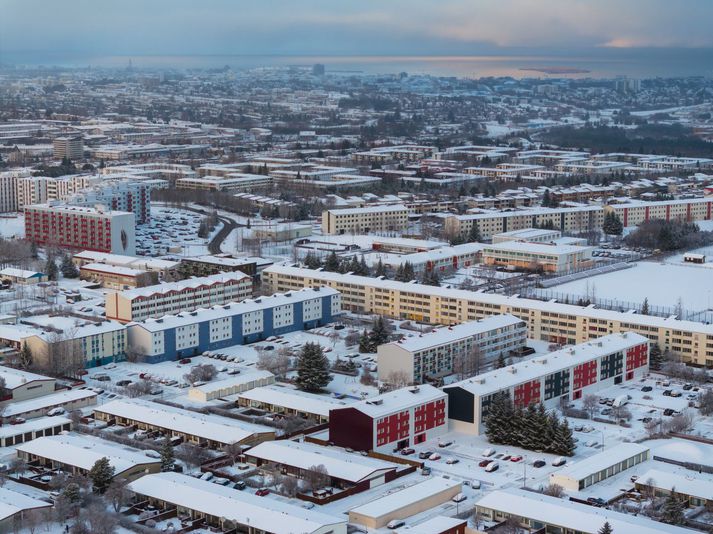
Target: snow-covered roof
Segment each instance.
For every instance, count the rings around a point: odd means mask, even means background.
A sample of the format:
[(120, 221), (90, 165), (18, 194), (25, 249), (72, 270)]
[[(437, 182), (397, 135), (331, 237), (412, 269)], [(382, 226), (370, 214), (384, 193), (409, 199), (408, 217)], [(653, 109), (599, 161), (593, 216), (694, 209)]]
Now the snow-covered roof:
[(103, 263), (113, 265), (130, 267), (132, 266), (143, 269), (151, 269), (160, 270), (176, 268), (180, 262), (154, 258), (144, 257), (137, 257), (86, 250), (73, 255), (74, 258), (88, 261), (92, 263)]
[(402, 212), (407, 212), (408, 208), (402, 204), (385, 205), (369, 206), (361, 208), (328, 209), (328, 212), (336, 216), (353, 215), (357, 215), (373, 213)]
[(59, 407), (65, 404), (86, 399), (92, 399), (96, 402), (97, 393), (90, 390), (73, 389), (58, 392), (23, 401), (13, 402), (5, 406), (2, 416), (6, 418), (25, 414), (54, 407)]
[(602, 309), (591, 306), (585, 307), (569, 304), (510, 296), (493, 293), (475, 292), (467, 290), (368, 277), (295, 267), (288, 264), (276, 264), (264, 270), (267, 274), (273, 272), (300, 278), (313, 278), (320, 281), (380, 288), (448, 299), (457, 299), (489, 305), (513, 308), (521, 307), (531, 310), (538, 310), (543, 312), (565, 314), (609, 321), (617, 321), (656, 328), (673, 329), (706, 334), (713, 337), (713, 325), (707, 325), (696, 321), (680, 320), (673, 317), (668, 318)]
[(433, 347), (452, 343), (461, 339), (469, 338), (493, 330), (515, 326), (521, 322), (524, 326), (524, 321), (518, 318), (508, 314), (487, 317), (481, 320), (462, 323), (457, 325), (440, 327), (429, 333), (421, 334), (403, 338), (402, 341), (392, 342), (387, 345), (393, 345), (408, 351), (414, 352)]
[(509, 366), (478, 375), (450, 385), (448, 387), (461, 387), (476, 396), (485, 395), (506, 389), (522, 383), (537, 379), (546, 375), (581, 364), (602, 356), (606, 355), (648, 342), (647, 338), (638, 334), (627, 332), (625, 333), (611, 334), (594, 340), (563, 349)]
[(0, 487), (0, 521), (11, 517), (20, 512), (32, 509), (51, 507), (51, 503), (33, 498), (18, 492), (5, 488)]
[(336, 448), (317, 445), (312, 443), (282, 440), (264, 442), (250, 449), (246, 455), (275, 463), (287, 465), (305, 470), (309, 470), (313, 466), (323, 465), (326, 469), (330, 476), (353, 483), (371, 479), (384, 473), (399, 468), (398, 464), (363, 456), (353, 453), (348, 453)]
[(517, 517), (528, 518), (538, 522), (557, 526), (588, 534), (596, 534), (608, 520), (614, 533), (657, 534), (692, 534), (689, 529), (663, 524), (641, 516), (635, 516), (602, 508), (595, 507), (520, 489), (507, 489), (492, 491), (475, 503), (477, 508), (499, 510)]
[(0, 366), (0, 375), (5, 381), (5, 387), (8, 389), (15, 389), (28, 383), (38, 381), (53, 381), (56, 379), (45, 376), (14, 368), (4, 366)]
[(315, 414), (324, 417), (328, 417), (331, 409), (345, 407), (355, 402), (349, 399), (344, 399), (340, 400), (329, 396), (305, 392), (278, 385), (270, 385), (252, 389), (238, 395), (242, 398), (257, 402), (266, 403), (287, 408), (306, 413)]
[(208, 415), (139, 399), (129, 400), (115, 400), (97, 407), (95, 411), (144, 423), (151, 426), (168, 429), (180, 433), (196, 436), (208, 440), (224, 444), (230, 444), (239, 443), (259, 433), (274, 433), (274, 429), (265, 426), (248, 423), (212, 414)]
[(150, 458), (143, 452), (92, 436), (71, 434), (46, 436), (18, 445), (17, 450), (61, 463), (77, 467), (84, 470), (90, 470), (98, 459), (106, 457), (114, 468), (117, 475), (140, 465), (157, 464), (159, 460)]
[(678, 493), (703, 499), (710, 501), (713, 500), (713, 481), (710, 476), (702, 475), (695, 471), (686, 470), (681, 472), (672, 472), (655, 469), (650, 469), (638, 477), (637, 484), (647, 485), (651, 479), (651, 486), (669, 491), (673, 489)]
[(271, 498), (258, 497), (249, 492), (240, 491), (178, 473), (159, 473), (144, 476), (130, 483), (130, 489), (140, 495), (159, 499), (189, 510), (195, 510), (214, 517), (223, 517), (242, 525), (248, 525), (257, 530), (279, 534), (310, 534), (321, 530), (326, 527), (345, 523), (347, 519), (332, 516), (315, 511), (306, 509)]
[(102, 273), (108, 273), (130, 277), (137, 277), (144, 273), (145, 271), (128, 267), (114, 265), (101, 263), (90, 263), (82, 266), (79, 270), (86, 271), (90, 271)]
[(43, 273), (38, 272), (34, 271), (25, 270), (9, 267), (0, 270), (0, 276), (5, 276), (17, 278), (26, 279), (44, 276)]
[(447, 394), (441, 390), (428, 384), (424, 384), (417, 386), (411, 386), (402, 388), (392, 391), (355, 403), (350, 406), (374, 418), (380, 417), (394, 412), (401, 411), (433, 401), (446, 398)]
[(455, 517), (441, 516), (437, 516), (415, 525), (406, 526), (402, 529), (406, 532), (412, 531), (418, 534), (437, 533), (456, 531), (450, 529), (455, 529), (459, 526), (467, 523), (467, 519), (459, 519)]
[(527, 229), (514, 230), (496, 234), (492, 237), (508, 237), (516, 239), (522, 239), (526, 240), (534, 238), (540, 238), (544, 236), (549, 237), (554, 236), (558, 237), (561, 236), (561, 232), (557, 230), (534, 228), (525, 228)]
[(621, 443), (616, 446), (579, 461), (569, 464), (562, 469), (551, 475), (557, 477), (569, 478), (573, 480), (582, 480), (591, 475), (604, 470), (614, 465), (627, 460), (635, 456), (650, 451), (649, 447), (634, 443)]
[(53, 428), (61, 425), (70, 424), (71, 420), (63, 416), (54, 416), (52, 417), (44, 417), (32, 419), (21, 424), (13, 425), (6, 425), (0, 426), (0, 438), (5, 438), (22, 434), (26, 432), (33, 432), (50, 428)]
[(461, 486), (461, 482), (455, 480), (438, 477), (432, 477), (423, 482), (418, 483), (412, 486), (367, 503), (361, 506), (352, 509), (353, 512), (367, 517), (377, 518), (389, 514), (414, 503), (427, 499), (433, 495), (452, 488)]
[(199, 308), (190, 312), (183, 312), (176, 315), (169, 315), (159, 318), (148, 318), (142, 321), (129, 323), (127, 327), (140, 327), (149, 331), (156, 332), (185, 325), (199, 323), (219, 318), (244, 314), (244, 313), (271, 309), (275, 307), (317, 299), (327, 296), (339, 294), (336, 290), (326, 287), (318, 288), (304, 288), (300, 290), (260, 297), (253, 299), (248, 299), (238, 303), (233, 302), (226, 304), (213, 306), (209, 308)]
[(129, 301), (138, 298), (146, 298), (155, 295), (164, 295), (171, 292), (180, 292), (189, 289), (195, 289), (201, 287), (223, 284), (232, 281), (239, 281), (251, 278), (248, 275), (239, 271), (234, 272), (220, 273), (211, 276), (190, 278), (185, 280), (175, 282), (159, 284), (126, 290), (121, 292), (121, 296)]
[(213, 381), (207, 383), (193, 388), (191, 389), (203, 392), (208, 393), (224, 389), (251, 383), (257, 380), (267, 379), (275, 375), (266, 370), (252, 369), (247, 370), (241, 370), (241, 374), (233, 375), (221, 380)]
[(523, 217), (539, 215), (550, 215), (554, 216), (565, 213), (589, 212), (602, 211), (602, 206), (576, 206), (572, 207), (548, 208), (542, 207), (538, 207), (519, 210), (507, 211), (487, 212), (474, 214), (458, 215), (451, 216), (459, 220), (475, 220), (488, 219), (500, 217), (506, 218), (515, 217)]
[(538, 255), (555, 255), (559, 256), (578, 253), (586, 251), (593, 250), (593, 247), (580, 246), (574, 245), (554, 245), (542, 243), (535, 243), (520, 241), (508, 241), (489, 245), (485, 245), (483, 251), (484, 255), (493, 252), (519, 252)]

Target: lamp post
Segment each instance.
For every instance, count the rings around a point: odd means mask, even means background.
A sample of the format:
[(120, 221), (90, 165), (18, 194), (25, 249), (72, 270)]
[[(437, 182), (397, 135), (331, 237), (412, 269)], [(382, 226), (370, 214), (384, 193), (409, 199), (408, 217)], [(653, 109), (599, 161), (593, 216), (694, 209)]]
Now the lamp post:
[(527, 488), (526, 487), (526, 468), (528, 459), (528, 455), (524, 455), (523, 458), (523, 489)]

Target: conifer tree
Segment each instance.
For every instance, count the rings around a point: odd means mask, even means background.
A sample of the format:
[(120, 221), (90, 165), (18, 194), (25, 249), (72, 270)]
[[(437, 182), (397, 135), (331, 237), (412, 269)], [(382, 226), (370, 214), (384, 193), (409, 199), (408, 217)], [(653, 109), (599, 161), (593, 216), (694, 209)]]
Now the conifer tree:
[(306, 267), (310, 269), (316, 269), (322, 266), (321, 262), (314, 252), (310, 251), (304, 258), (303, 262)]
[(642, 305), (640, 313), (643, 315), (649, 315), (649, 307), (648, 298), (645, 298)]
[(364, 255), (362, 255), (359, 264), (359, 274), (362, 276), (369, 276), (370, 274), (370, 270), (367, 264), (366, 263)]
[(370, 338), (368, 333), (365, 329), (361, 335), (359, 339), (359, 353), (372, 353)]
[(482, 238), (477, 221), (474, 220), (471, 228), (468, 235), (467, 242), (478, 242), (482, 241)]
[(403, 264), (399, 264), (395, 274), (394, 280), (399, 281), (405, 281), (404, 274), (404, 269)]
[(599, 529), (598, 534), (613, 534), (613, 530), (609, 522), (605, 521), (604, 525)]
[(24, 342), (20, 353), (20, 368), (27, 369), (31, 367), (33, 362), (33, 356), (30, 348), (26, 342)]
[(55, 261), (53, 257), (49, 256), (47, 260), (45, 269), (45, 273), (50, 281), (56, 281), (58, 278), (58, 269)]
[(387, 276), (386, 275), (386, 270), (381, 259), (379, 259), (379, 260), (376, 267), (375, 273), (375, 277)]
[(567, 420), (565, 419), (559, 423), (557, 430), (555, 433), (555, 440), (556, 448), (555, 453), (565, 456), (573, 456), (576, 447), (572, 433)]
[(391, 334), (391, 328), (389, 323), (382, 316), (378, 316), (374, 321), (369, 337), (371, 352), (375, 352), (377, 347), (388, 342)]
[(338, 272), (340, 267), (340, 263), (339, 259), (333, 250), (327, 257), (324, 264), (324, 270), (330, 272)]
[(108, 457), (102, 457), (95, 462), (89, 473), (89, 477), (92, 481), (94, 490), (99, 493), (104, 493), (111, 483), (115, 469), (110, 463)]
[(671, 491), (664, 503), (661, 509), (661, 521), (670, 524), (682, 524), (684, 519), (684, 506), (682, 501), (676, 496), (675, 487), (672, 487)]
[(169, 438), (167, 436), (164, 441), (160, 450), (161, 460), (161, 472), (169, 472), (174, 470), (175, 463), (175, 459), (174, 448)]
[(505, 354), (501, 352), (499, 355), (497, 360), (495, 364), (496, 369), (500, 369), (505, 367), (506, 365), (506, 360), (504, 355)]
[(299, 389), (310, 392), (319, 392), (331, 381), (330, 368), (329, 362), (320, 345), (316, 343), (307, 342), (304, 346), (297, 360), (297, 376), (295, 382)]
[(64, 255), (61, 262), (60, 270), (65, 278), (74, 279), (79, 277), (79, 271), (72, 261), (70, 255)]
[(649, 366), (651, 370), (657, 371), (661, 369), (663, 362), (663, 356), (660, 347), (657, 343), (652, 343), (650, 347), (649, 358)]

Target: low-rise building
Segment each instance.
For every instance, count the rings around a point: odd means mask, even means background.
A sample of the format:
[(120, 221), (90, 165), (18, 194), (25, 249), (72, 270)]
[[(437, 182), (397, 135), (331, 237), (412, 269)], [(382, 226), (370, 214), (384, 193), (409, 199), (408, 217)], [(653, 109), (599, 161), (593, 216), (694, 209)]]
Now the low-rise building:
[(152, 285), (124, 291), (107, 294), (105, 303), (106, 317), (123, 323), (143, 320), (149, 317), (159, 317), (180, 312), (189, 312), (199, 308), (241, 301), (252, 295), (252, 278), (239, 271), (222, 273), (205, 277), (192, 278), (176, 282)]
[(42, 282), (47, 282), (48, 278), (44, 273), (8, 267), (0, 270), (0, 280), (4, 281), (8, 281), (13, 284), (22, 285), (33, 285)]
[(250, 369), (241, 371), (239, 374), (220, 380), (212, 381), (189, 389), (188, 396), (189, 399), (200, 402), (207, 402), (213, 400), (243, 393), (256, 388), (267, 386), (275, 383), (275, 376), (267, 370)]
[(388, 453), (420, 443), (444, 433), (447, 429), (448, 397), (446, 393), (430, 385), (423, 385), (403, 388), (352, 404), (346, 407), (331, 410), (329, 418), (329, 441), (337, 445), (363, 451), (371, 450)]
[(312, 226), (308, 224), (280, 223), (254, 228), (253, 232), (256, 238), (266, 239), (278, 242), (304, 238), (312, 235)]
[(45, 509), (49, 511), (53, 506), (51, 502), (30, 497), (22, 493), (6, 488), (0, 488), (0, 531), (9, 533), (17, 529), (18, 525), (22, 525), (27, 524), (25, 520), (26, 514), (32, 511)]
[(680, 199), (661, 201), (642, 201), (628, 200), (624, 202), (615, 204), (613, 203), (604, 207), (605, 212), (611, 212), (616, 214), (622, 222), (624, 227), (635, 226), (650, 220), (659, 219), (668, 221), (675, 220), (689, 222), (704, 220), (711, 220), (713, 213), (713, 198)]
[(72, 260), (77, 267), (81, 267), (88, 264), (103, 264), (140, 270), (159, 274), (160, 280), (167, 275), (175, 276), (181, 263), (180, 261), (176, 261), (147, 257), (138, 257), (85, 250), (73, 255)]
[(566, 490), (576, 492), (616, 475), (623, 471), (648, 460), (650, 456), (650, 448), (634, 443), (620, 443), (610, 449), (584, 459), (555, 472), (550, 475), (550, 483), (559, 485)]
[(247, 390), (240, 394), (237, 401), (239, 406), (254, 408), (277, 414), (292, 415), (314, 420), (320, 423), (328, 422), (331, 410), (347, 406), (356, 401), (345, 398), (340, 400), (334, 397), (305, 392), (281, 385), (276, 384)]
[(123, 426), (134, 426), (145, 431), (158, 431), (170, 437), (178, 437), (190, 443), (215, 449), (234, 444), (251, 445), (275, 438), (275, 429), (265, 426), (248, 423), (230, 418), (214, 415), (207, 415), (192, 411), (147, 401), (134, 399), (130, 401), (126, 400), (115, 400), (94, 408), (95, 419)]
[(169, 472), (148, 475), (129, 483), (129, 489), (135, 493), (138, 501), (147, 501), (160, 509), (175, 508), (182, 514), (187, 514), (193, 519), (204, 519), (207, 524), (224, 532), (239, 529), (245, 532), (259, 532), (269, 534), (347, 534), (347, 520), (335, 517), (273, 499), (255, 496), (251, 493), (237, 490), (182, 474)]
[(650, 469), (636, 479), (635, 486), (637, 490), (660, 497), (667, 497), (672, 493), (688, 507), (706, 507), (713, 502), (713, 482), (710, 477), (697, 473), (692, 477), (691, 472), (667, 471), (660, 469)]
[(148, 286), (157, 283), (158, 279), (158, 274), (128, 267), (110, 265), (98, 263), (84, 264), (80, 269), (80, 279), (99, 284), (104, 288), (122, 291), (131, 288), (135, 288)]
[(44, 417), (52, 410), (58, 408), (62, 408), (68, 413), (72, 411), (96, 404), (98, 396), (96, 392), (90, 390), (72, 389), (57, 392), (22, 401), (14, 402), (7, 404), (0, 416), (0, 420), (4, 423), (19, 419), (30, 419)]
[(434, 477), (408, 487), (349, 510), (349, 522), (359, 524), (371, 529), (378, 529), (385, 526), (394, 519), (404, 519), (433, 508), (447, 502), (461, 492), (462, 486), (460, 481), (438, 477)]
[(227, 255), (207, 255), (187, 258), (183, 258), (181, 262), (181, 272), (188, 276), (205, 276), (217, 274), (224, 272), (232, 272), (239, 271), (253, 277), (257, 277), (259, 269), (258, 264), (261, 268), (272, 263), (261, 258), (251, 257), (243, 257), (237, 258)]
[(92, 436), (72, 434), (62, 435), (41, 437), (31, 441), (23, 443), (16, 447), (18, 457), (33, 465), (56, 469), (75, 475), (87, 475), (97, 461), (103, 458), (107, 458), (114, 469), (114, 477), (123, 478), (130, 480), (146, 474), (159, 472), (161, 468), (161, 459), (150, 458), (142, 451), (134, 449)]
[(546, 495), (536, 492), (518, 489), (493, 490), (475, 503), (476, 512), (483, 520), (500, 523), (514, 517), (522, 528), (547, 533), (562, 533), (569, 532), (585, 534), (597, 534), (607, 521), (614, 533), (657, 534), (691, 534), (691, 530), (651, 520), (640, 514), (636, 516)]
[(156, 362), (178, 359), (197, 355), (203, 352), (240, 344), (246, 344), (289, 332), (314, 328), (328, 323), (341, 313), (341, 295), (334, 289), (316, 287), (243, 301), (156, 318), (149, 318), (139, 322), (132, 322), (127, 325), (130, 349), (145, 361)]
[(63, 433), (72, 430), (72, 425), (71, 420), (63, 416), (37, 418), (20, 424), (0, 426), (0, 447), (8, 447), (17, 445), (42, 437), (59, 435)]
[(632, 333), (608, 335), (592, 341), (567, 348), (486, 373), (447, 386), (443, 389), (449, 396), (449, 418), (452, 429), (462, 432), (481, 434), (484, 430), (484, 419), (487, 415), (489, 405), (497, 395), (508, 395), (516, 407), (526, 407), (533, 403), (541, 403), (550, 408), (558, 406), (562, 400), (568, 401), (582, 398), (584, 394), (617, 384), (634, 381), (648, 371), (649, 344), (646, 337)]
[(536, 228), (525, 228), (525, 229), (509, 231), (496, 234), (492, 236), (492, 243), (495, 244), (512, 241), (519, 241), (533, 243), (551, 243), (562, 237), (561, 231)]
[(454, 367), (463, 366), (469, 361), (477, 359), (470, 372), (475, 373), (479, 367), (498, 358), (502, 353), (505, 357), (526, 347), (527, 327), (524, 321), (511, 315), (498, 315), (481, 320), (440, 328), (432, 332), (415, 335), (377, 347), (379, 381), (389, 382), (389, 377), (396, 374), (411, 383), (422, 384), (425, 380), (438, 378), (454, 373)]
[(517, 241), (508, 241), (484, 246), (482, 254), (483, 264), (490, 266), (500, 266), (515, 270), (542, 271), (555, 274), (571, 272), (593, 266), (592, 253), (595, 247), (590, 247), (570, 245), (555, 245)]
[[(0, 402), (10, 401), (15, 402), (31, 399), (55, 392), (56, 379), (26, 371), (5, 366), (0, 366), (0, 377), (3, 381), (2, 395)], [(9, 325), (2, 329), (13, 328)]]

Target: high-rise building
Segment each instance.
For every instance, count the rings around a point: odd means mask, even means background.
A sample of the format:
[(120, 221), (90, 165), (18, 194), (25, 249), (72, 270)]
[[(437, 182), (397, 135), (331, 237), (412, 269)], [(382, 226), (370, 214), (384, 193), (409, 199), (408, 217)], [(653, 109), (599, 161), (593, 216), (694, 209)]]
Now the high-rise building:
[(70, 160), (80, 160), (84, 158), (84, 147), (82, 138), (78, 136), (71, 137), (59, 137), (53, 140), (53, 154), (56, 159), (62, 159), (66, 158)]

